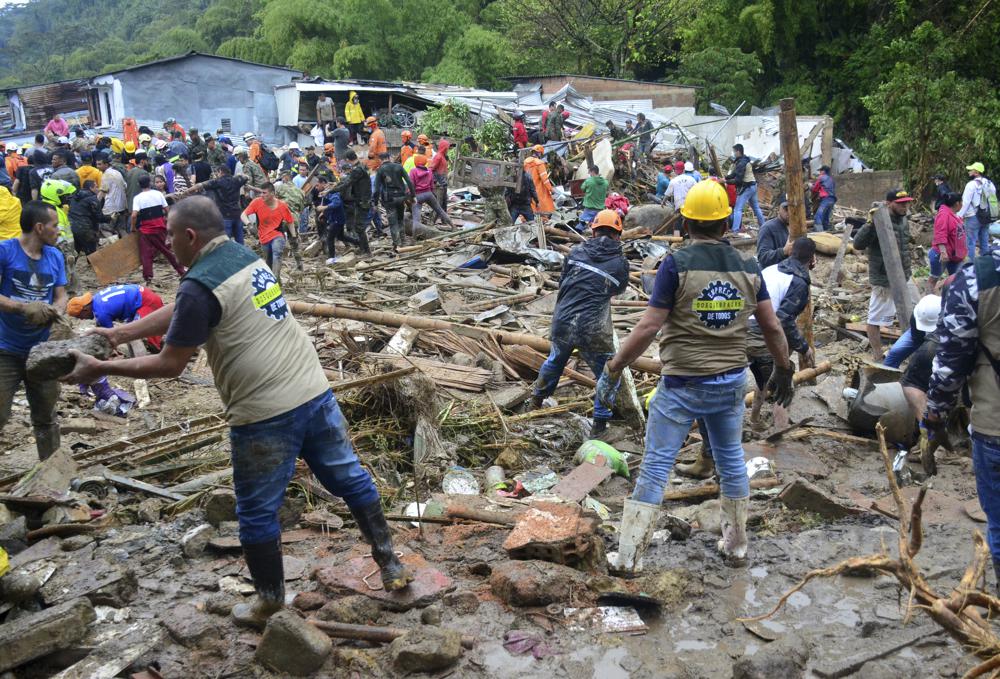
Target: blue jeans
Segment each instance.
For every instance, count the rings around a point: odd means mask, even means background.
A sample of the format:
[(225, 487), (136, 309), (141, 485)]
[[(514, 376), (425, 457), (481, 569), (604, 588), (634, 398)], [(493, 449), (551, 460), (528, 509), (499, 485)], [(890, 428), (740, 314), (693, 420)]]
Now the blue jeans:
[(749, 496), (749, 485), (742, 444), (742, 434), (746, 375), (745, 371), (737, 377), (721, 379), (713, 382), (696, 383), (690, 382), (683, 386), (667, 386), (665, 378), (661, 380), (655, 396), (650, 404), (644, 455), (632, 499), (659, 505), (679, 450), (684, 443), (693, 421), (700, 418), (705, 422), (720, 481), (722, 496), (729, 498), (743, 498)]
[(738, 193), (733, 211), (733, 231), (739, 231), (742, 220), (744, 207), (749, 204), (757, 220), (758, 226), (762, 226), (765, 220), (758, 201), (758, 194), (756, 182), (746, 186)]
[(930, 276), (936, 278), (940, 278), (945, 270), (949, 274), (954, 274), (957, 270), (960, 262), (954, 262), (950, 261), (942, 263), (940, 251), (935, 246), (928, 251), (928, 257), (930, 272)]
[(988, 235), (989, 237), (988, 225), (981, 225), (974, 214), (964, 218), (964, 226), (966, 234), (968, 254), (969, 259), (972, 260), (976, 255), (976, 245), (978, 242), (980, 255), (988, 253)]
[(348, 437), (346, 422), (331, 391), (327, 392), (281, 415), (257, 423), (231, 427), (230, 437), (240, 539), (243, 544), (256, 544), (276, 539), (280, 533), (278, 512), (295, 469), (296, 459), (301, 456), (319, 481), (330, 492), (343, 498), (350, 509), (368, 506), (380, 498), (369, 473), (361, 466)]
[(912, 332), (912, 328), (908, 328), (891, 347), (883, 360), (884, 365), (894, 368), (899, 368), (903, 361), (914, 353), (919, 347), (921, 343), (916, 341)]
[(309, 220), (313, 206), (305, 206), (300, 214), (299, 221), (299, 233), (301, 234), (309, 232)]
[(980, 506), (987, 517), (987, 541), (995, 564), (1000, 560), (1000, 438), (986, 436), (973, 432), (972, 440), (973, 463)]
[[(564, 369), (575, 347), (570, 345), (553, 342), (551, 346), (550, 354), (539, 370), (539, 376), (535, 383), (534, 395), (546, 398), (554, 392)], [(580, 354), (590, 367), (596, 377), (600, 377), (604, 369), (605, 362), (614, 354), (601, 352), (590, 352), (581, 350)], [(599, 401), (595, 394), (594, 403), (594, 419), (608, 419), (612, 418), (612, 412)]]
[(820, 200), (817, 210), (814, 222), (814, 227), (816, 232), (830, 230), (830, 219), (834, 205), (837, 199), (829, 196)]
[(579, 218), (579, 222), (581, 226), (590, 226), (599, 211), (598, 209), (588, 208), (584, 208), (581, 212)]
[(227, 236), (240, 244), (244, 244), (244, 226), (240, 218), (234, 219), (223, 219), (224, 228)]
[(534, 221), (535, 216), (530, 207), (520, 208), (522, 207), (510, 206), (510, 211), (512, 222), (516, 224), (519, 216), (523, 216), (526, 223)]

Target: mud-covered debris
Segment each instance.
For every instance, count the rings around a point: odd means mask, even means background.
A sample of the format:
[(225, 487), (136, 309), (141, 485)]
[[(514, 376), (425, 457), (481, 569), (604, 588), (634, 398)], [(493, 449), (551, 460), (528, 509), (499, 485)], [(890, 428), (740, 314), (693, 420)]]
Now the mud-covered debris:
[(377, 622), (381, 613), (381, 608), (377, 602), (364, 595), (350, 595), (333, 599), (324, 604), (316, 613), (315, 617), (324, 621), (352, 624), (371, 624)]
[(592, 552), (599, 551), (603, 543), (594, 536), (599, 522), (599, 518), (584, 513), (579, 506), (544, 502), (538, 502), (519, 517), (514, 528), (508, 536), (503, 545), (509, 556), (516, 559), (541, 559), (555, 563), (574, 565), (585, 561)]
[(301, 611), (310, 611), (322, 608), (328, 602), (327, 598), (320, 593), (316, 592), (300, 592), (294, 596), (292, 603), (293, 607)]
[(793, 679), (804, 677), (805, 667), (810, 655), (810, 646), (804, 638), (793, 631), (772, 642), (764, 645), (751, 655), (745, 655), (736, 660), (733, 665), (733, 679), (770, 679), (774, 677)]
[(455, 613), (462, 615), (470, 615), (474, 613), (478, 610), (480, 603), (478, 596), (474, 592), (462, 590), (447, 594), (443, 597), (442, 602), (448, 608), (453, 609)]
[(187, 531), (182, 537), (180, 542), (184, 555), (189, 558), (194, 558), (203, 554), (209, 541), (216, 535), (216, 531), (211, 525), (206, 523), (194, 527)]
[(851, 505), (846, 501), (834, 497), (816, 485), (800, 478), (786, 486), (778, 496), (782, 503), (790, 509), (812, 512), (829, 519), (838, 519), (861, 513), (860, 509)]
[(218, 622), (206, 613), (199, 610), (191, 604), (182, 603), (165, 609), (161, 615), (161, 620), (172, 638), (178, 643), (186, 647), (196, 647), (209, 640), (218, 638)]
[(291, 611), (284, 610), (276, 613), (269, 619), (260, 643), (254, 657), (257, 662), (279, 672), (296, 676), (306, 676), (316, 671), (324, 664), (332, 649), (332, 642), (326, 634), (307, 623)]
[(424, 626), (394, 640), (389, 647), (394, 667), (401, 672), (408, 673), (433, 672), (445, 669), (455, 664), (462, 656), (461, 636), (459, 632), (434, 626)]
[(515, 606), (543, 606), (555, 602), (566, 603), (572, 600), (574, 591), (584, 588), (585, 576), (574, 568), (544, 561), (532, 560), (530, 561), (508, 561), (495, 566), (490, 577), (490, 583), (493, 593), (508, 605)]
[(223, 522), (236, 520), (236, 500), (234, 490), (227, 488), (221, 488), (210, 491), (204, 502), (205, 518), (207, 522), (213, 526), (217, 527)]
[(45, 342), (35, 345), (29, 353), (26, 363), (26, 373), (32, 380), (50, 380), (59, 378), (72, 372), (77, 360), (68, 352), (73, 349), (101, 360), (107, 360), (111, 355), (114, 349), (105, 337), (95, 334), (90, 334), (70, 339)]
[(30, 661), (47, 655), (55, 651), (71, 647), (86, 635), (88, 626), (96, 617), (92, 604), (86, 598), (79, 598), (44, 610), (17, 618), (0, 626), (0, 672), (4, 672)]

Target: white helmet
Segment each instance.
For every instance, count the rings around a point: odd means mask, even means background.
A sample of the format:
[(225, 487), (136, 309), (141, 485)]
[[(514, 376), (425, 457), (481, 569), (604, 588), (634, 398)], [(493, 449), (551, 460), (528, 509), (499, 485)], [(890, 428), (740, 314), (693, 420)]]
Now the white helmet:
[(915, 324), (918, 330), (922, 332), (931, 332), (936, 329), (941, 309), (942, 301), (940, 296), (934, 295), (926, 295), (917, 304), (914, 309), (913, 314)]
[(238, 145), (234, 150), (234, 155), (248, 154), (249, 150), (246, 146), (242, 145)]
[(688, 161), (684, 163), (684, 168), (685, 172), (690, 172), (694, 171), (694, 167), (692, 162)]
[(254, 134), (250, 132), (246, 132), (243, 136), (244, 141), (248, 141), (253, 140), (256, 138)]

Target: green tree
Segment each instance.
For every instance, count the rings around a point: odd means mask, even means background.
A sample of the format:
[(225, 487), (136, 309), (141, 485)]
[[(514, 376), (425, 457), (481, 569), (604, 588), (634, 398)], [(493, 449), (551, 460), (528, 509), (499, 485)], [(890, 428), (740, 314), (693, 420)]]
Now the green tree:
[(896, 58), (895, 66), (874, 93), (862, 99), (870, 115), (871, 131), (875, 141), (869, 147), (873, 161), (879, 165), (903, 170), (913, 193), (923, 193), (930, 184), (929, 176), (941, 168), (954, 177), (962, 176), (963, 167), (974, 160), (995, 159), (1000, 155), (1000, 101), (994, 84), (984, 78), (964, 78), (955, 72), (959, 46), (949, 40), (939, 28), (926, 21), (916, 28), (909, 37), (894, 40), (888, 49)]
[(423, 80), (451, 84), (492, 88), (504, 88), (509, 87), (501, 78), (512, 73), (513, 61), (511, 57), (512, 47), (504, 35), (477, 25), (470, 25), (460, 37), (448, 45), (443, 58), (436, 66), (426, 69), (423, 74)]
[(752, 105), (756, 100), (754, 94), (754, 79), (761, 73), (761, 65), (756, 55), (742, 52), (738, 47), (707, 49), (700, 52), (688, 53), (683, 55), (675, 78), (678, 83), (698, 86), (697, 99), (699, 113), (711, 113), (708, 103), (713, 102), (721, 104), (733, 112), (743, 100)]
[(256, 0), (220, 0), (206, 9), (197, 20), (194, 28), (212, 47), (217, 47), (227, 40), (252, 34), (256, 26), (254, 15), (258, 8)]

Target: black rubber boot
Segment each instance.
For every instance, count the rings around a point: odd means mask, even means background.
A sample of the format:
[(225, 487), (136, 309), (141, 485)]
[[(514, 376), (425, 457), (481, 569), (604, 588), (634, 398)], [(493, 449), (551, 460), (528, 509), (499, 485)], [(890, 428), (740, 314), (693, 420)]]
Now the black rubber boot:
[(359, 508), (351, 508), (351, 512), (356, 521), (364, 539), (371, 547), (373, 559), (380, 568), (383, 585), (386, 591), (393, 591), (405, 588), (412, 581), (413, 577), (398, 559), (393, 548), (391, 533), (382, 510), (381, 503), (377, 500), (368, 506)]
[(61, 435), (58, 423), (46, 426), (37, 426), (33, 427), (33, 431), (39, 460), (43, 461), (49, 458), (61, 446)]
[(532, 395), (531, 404), (531, 408), (534, 410), (541, 409), (543, 406), (545, 397), (539, 394)]
[(600, 439), (607, 431), (609, 420), (604, 418), (596, 418), (595, 416), (590, 433), (590, 439)]
[(280, 537), (271, 541), (249, 545), (243, 545), (243, 553), (255, 587), (256, 595), (253, 601), (235, 605), (231, 612), (234, 622), (239, 625), (263, 629), (271, 615), (280, 610), (284, 604), (284, 578)]

